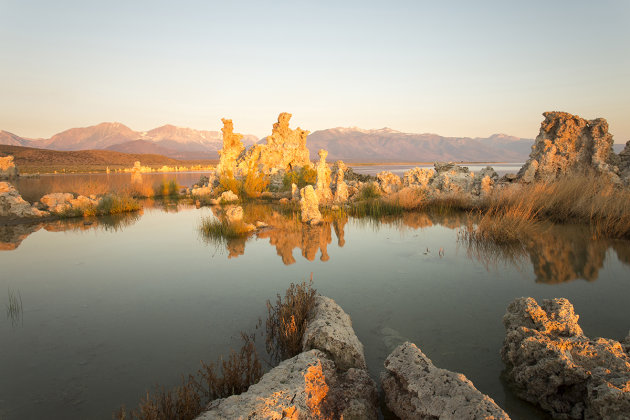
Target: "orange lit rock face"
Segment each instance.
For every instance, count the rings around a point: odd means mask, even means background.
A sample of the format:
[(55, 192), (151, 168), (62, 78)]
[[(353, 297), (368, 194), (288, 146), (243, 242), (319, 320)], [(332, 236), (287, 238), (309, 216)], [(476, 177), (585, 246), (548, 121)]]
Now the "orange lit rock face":
[(540, 406), (554, 417), (578, 419), (587, 418), (624, 418), (630, 411), (630, 356), (622, 344), (614, 340), (601, 338), (592, 340), (584, 335), (572, 306), (567, 299), (544, 300), (540, 306), (533, 298), (518, 298), (509, 305), (503, 321), (507, 331), (501, 355), (508, 368), (508, 375), (515, 385), (516, 391), (521, 397)]
[(541, 124), (540, 132), (535, 141), (529, 159), (517, 174), (523, 182), (544, 181), (551, 181), (565, 174), (593, 171), (608, 175), (615, 181), (619, 181), (617, 164), (619, 163), (619, 157), (615, 155), (612, 148), (614, 138), (608, 132), (608, 122), (604, 119), (586, 120), (574, 115), (564, 112), (546, 112), (542, 115), (546, 118)]
[(316, 166), (317, 176), (317, 180), (315, 192), (316, 192), (319, 202), (323, 204), (331, 201), (333, 197), (332, 192), (330, 187), (331, 181), (331, 171), (326, 162), (326, 158), (328, 153), (325, 149), (320, 149), (318, 153), (320, 158), (320, 159)]
[(17, 190), (13, 186), (13, 185), (7, 182), (0, 182), (0, 217), (15, 218), (36, 218), (48, 215), (48, 213), (39, 210), (23, 199)]
[(306, 403), (310, 410), (313, 419), (326, 419), (323, 413), (323, 404), (328, 392), (329, 388), (326, 382), (322, 369), (321, 363), (318, 363), (314, 366), (310, 366), (304, 376), (306, 399)]
[(234, 133), (233, 123), (231, 119), (222, 119), (224, 127), (221, 129), (223, 137), (223, 146), (221, 151), (219, 151), (220, 158), (220, 162), (216, 170), (218, 175), (223, 176), (236, 175), (237, 159), (245, 149), (245, 148), (242, 142), (243, 135), (238, 133)]
[(5, 157), (0, 157), (0, 179), (10, 179), (17, 178), (19, 175), (18, 170), (14, 162), (14, 156), (7, 156)]

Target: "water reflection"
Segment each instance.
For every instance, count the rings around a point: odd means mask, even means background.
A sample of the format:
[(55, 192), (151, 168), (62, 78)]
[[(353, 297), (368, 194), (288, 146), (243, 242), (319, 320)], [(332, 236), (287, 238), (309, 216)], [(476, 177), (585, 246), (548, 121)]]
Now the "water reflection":
[(30, 235), (42, 229), (49, 232), (84, 231), (95, 229), (99, 229), (107, 231), (119, 231), (137, 222), (142, 215), (142, 211), (138, 212), (119, 214), (99, 217), (83, 218), (76, 218), (48, 221), (33, 223), (26, 223), (7, 225), (0, 225), (0, 251), (9, 251), (17, 249), (24, 240)]

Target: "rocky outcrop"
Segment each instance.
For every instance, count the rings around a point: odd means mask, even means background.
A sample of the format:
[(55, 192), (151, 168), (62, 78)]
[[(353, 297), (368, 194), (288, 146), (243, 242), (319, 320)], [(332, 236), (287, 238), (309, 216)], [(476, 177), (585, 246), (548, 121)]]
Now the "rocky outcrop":
[(216, 169), (216, 173), (220, 176), (236, 176), (237, 160), (245, 149), (245, 148), (242, 142), (243, 135), (238, 133), (234, 133), (233, 123), (231, 119), (222, 119), (223, 124), (223, 128), (221, 129), (223, 138), (223, 148), (218, 152), (220, 156), (220, 162)]
[(491, 166), (486, 166), (486, 167), (474, 175), (472, 190), (473, 195), (486, 195), (492, 192), (496, 183), (500, 179), (497, 173)]
[(335, 163), (334, 168), (334, 191), (333, 202), (337, 204), (341, 204), (347, 202), (349, 197), (349, 191), (348, 186), (344, 180), (344, 175), (347, 168), (343, 161), (340, 160)]
[(422, 189), (426, 194), (428, 198), (438, 198), (443, 194), (469, 195), (474, 198), (488, 194), (493, 190), (499, 178), (497, 174), (492, 167), (487, 167), (483, 169), (476, 174), (470, 171), (468, 167), (460, 166), (451, 162), (447, 163), (443, 162), (435, 162), (434, 169), (420, 168), (414, 168), (406, 172), (403, 177), (403, 187)]
[[(368, 420), (377, 419), (377, 398), (376, 385), (364, 368), (351, 367), (355, 365), (365, 366), (362, 348), (349, 323), (349, 318), (333, 300), (318, 296), (315, 308), (309, 317), (307, 328), (311, 338), (303, 341), (303, 352), (294, 357), (284, 361), (264, 375), (258, 383), (253, 385), (243, 394), (213, 401), (208, 407), (208, 411), (199, 416), (197, 420), (236, 419), (314, 419), (322, 419)], [(326, 337), (333, 339), (336, 344), (332, 345), (326, 343)], [(352, 355), (344, 355), (343, 349), (347, 350)], [(315, 338), (319, 333), (324, 334), (323, 338)], [(318, 349), (319, 344), (323, 344), (324, 348)], [(358, 356), (353, 352), (360, 351)]]
[(250, 148), (238, 158), (238, 168), (241, 173), (245, 173), (251, 169), (260, 171), (270, 176), (280, 170), (287, 172), (301, 167), (312, 166), (310, 160), (309, 151), (306, 146), (306, 140), (309, 132), (298, 128), (294, 130), (289, 128), (289, 122), (292, 115), (289, 113), (281, 113), (273, 127), (271, 135), (266, 138), (267, 144), (256, 144)]
[(404, 173), (403, 180), (403, 187), (412, 187), (427, 188), (435, 174), (435, 170), (431, 169), (415, 167)]
[(303, 223), (316, 224), (320, 223), (322, 216), (319, 210), (319, 202), (318, 197), (315, 191), (311, 185), (307, 185), (307, 186), (301, 189), (300, 192), (301, 200), (300, 198), (301, 220)]
[(475, 175), (469, 171), (468, 167), (460, 166), (453, 163), (436, 162), (434, 165), (436, 173), (431, 182), (431, 187), (441, 193), (451, 193), (460, 194), (470, 192), (472, 193)]
[(318, 349), (325, 352), (335, 363), (338, 368), (345, 370), (351, 368), (366, 369), (363, 347), (354, 332), (350, 318), (334, 300), (323, 296), (317, 296), (302, 342), (303, 350)]
[(620, 176), (626, 185), (630, 185), (630, 141), (628, 141), (625, 146), (623, 150), (619, 154), (619, 166)]
[(527, 183), (537, 181), (552, 181), (563, 175), (574, 173), (581, 173), (592, 171), (610, 176), (613, 181), (619, 181), (617, 164), (618, 158), (613, 151), (613, 137), (608, 132), (608, 122), (602, 118), (587, 120), (565, 112), (545, 112), (539, 134), (535, 140), (529, 159), (518, 173), (520, 180)]
[(525, 400), (537, 404), (556, 418), (575, 419), (616, 419), (629, 418), (630, 408), (630, 356), (619, 341), (601, 338), (590, 339), (583, 334), (573, 307), (567, 299), (543, 300), (541, 306), (532, 298), (518, 298), (510, 304), (503, 319), (507, 332), (501, 352), (501, 356), (507, 367), (507, 375), (513, 383), (517, 394)]
[(18, 177), (19, 175), (18, 169), (15, 164), (13, 156), (7, 156), (5, 157), (0, 157), (0, 179), (13, 179)]
[(95, 196), (88, 197), (81, 195), (75, 196), (71, 193), (52, 193), (44, 196), (39, 200), (46, 210), (52, 213), (62, 213), (71, 210), (79, 210), (86, 209), (90, 207), (94, 207), (98, 205), (99, 201)]
[(379, 188), (386, 194), (394, 193), (401, 189), (402, 183), (400, 177), (388, 171), (382, 171), (377, 174), (377, 180)]
[(320, 203), (329, 203), (333, 197), (332, 192), (330, 187), (331, 181), (331, 171), (326, 162), (326, 158), (328, 153), (325, 149), (320, 149), (318, 153), (320, 159), (316, 166), (317, 177), (316, 188), (315, 190)]
[(509, 416), (491, 398), (477, 390), (471, 381), (467, 379), (464, 375), (435, 367), (429, 358), (417, 347), (413, 343), (406, 342), (394, 350), (387, 358), (384, 365), (386, 369), (381, 378), (387, 406), (401, 419), (509, 419)]
[(32, 206), (31, 204), (24, 200), (17, 190), (9, 182), (0, 182), (0, 217), (17, 218), (36, 218), (48, 215), (48, 213), (40, 210)]

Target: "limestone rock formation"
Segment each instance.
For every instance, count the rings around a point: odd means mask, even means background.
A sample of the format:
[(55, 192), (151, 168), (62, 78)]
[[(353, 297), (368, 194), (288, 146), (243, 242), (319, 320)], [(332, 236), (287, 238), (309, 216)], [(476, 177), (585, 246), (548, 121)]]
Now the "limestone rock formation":
[(292, 183), (291, 188), (291, 200), (295, 201), (299, 201), (300, 199), (300, 190), (296, 184), (294, 183)]
[[(359, 359), (365, 361), (362, 348), (352, 328), (348, 326), (349, 317), (329, 298), (319, 297), (314, 311), (309, 317), (307, 328), (312, 339), (303, 341), (303, 352), (292, 358), (284, 361), (264, 375), (258, 383), (253, 385), (243, 394), (213, 401), (208, 408), (197, 420), (234, 419), (314, 419), (377, 420), (377, 396), (376, 385), (365, 369), (352, 367), (347, 362), (355, 359), (355, 350), (360, 350)], [(325, 342), (331, 331), (339, 331), (332, 335), (338, 345), (332, 347)], [(342, 350), (342, 343), (352, 344), (346, 348), (351, 356), (337, 352)], [(314, 336), (320, 333), (325, 334), (320, 339)], [(327, 347), (323, 349), (315, 348), (320, 344)], [(327, 321), (331, 325), (321, 325)], [(335, 349), (331, 353), (326, 349)], [(325, 314), (329, 309), (332, 314)], [(337, 364), (338, 359), (342, 365)]]
[(333, 202), (340, 204), (347, 202), (349, 197), (349, 193), (348, 186), (344, 180), (344, 175), (347, 168), (343, 161), (340, 160), (335, 163), (334, 168), (334, 176), (335, 180), (334, 185), (334, 191)]
[(501, 352), (502, 359), (506, 363), (508, 376), (514, 384), (517, 394), (528, 401), (537, 404), (556, 418), (581, 419), (617, 419), (628, 418), (630, 411), (630, 356), (618, 341), (602, 338), (590, 339), (584, 335), (571, 303), (565, 299), (543, 300), (541, 306), (532, 298), (518, 298), (510, 304), (503, 319), (507, 332)]
[(219, 197), (218, 199), (219, 203), (228, 203), (235, 202), (239, 200), (239, 197), (234, 193), (230, 190), (226, 191), (224, 191)]
[(352, 368), (367, 369), (362, 344), (355, 335), (350, 318), (334, 300), (323, 296), (317, 296), (302, 342), (303, 350), (318, 349), (329, 355), (339, 369), (346, 370)]
[(294, 130), (289, 128), (289, 122), (292, 115), (289, 113), (281, 113), (273, 127), (271, 135), (266, 138), (267, 144), (257, 144), (253, 146), (240, 156), (238, 160), (238, 167), (240, 172), (244, 173), (251, 169), (260, 171), (270, 175), (280, 170), (287, 172), (293, 169), (304, 167), (311, 166), (309, 151), (306, 146), (306, 140), (309, 132), (298, 128)]
[(307, 186), (301, 189), (300, 192), (301, 200), (300, 198), (301, 217), (301, 221), (305, 223), (314, 224), (319, 224), (322, 218), (319, 208), (319, 202), (318, 197), (315, 191), (311, 185), (307, 185)]
[(609, 175), (613, 181), (618, 181), (616, 162), (618, 158), (613, 151), (613, 137), (608, 132), (608, 122), (602, 118), (587, 120), (565, 112), (545, 112), (539, 133), (532, 148), (529, 159), (517, 174), (522, 182), (545, 181), (552, 181), (562, 175), (572, 173), (580, 173), (593, 170), (598, 173)]
[(426, 188), (429, 184), (436, 172), (432, 169), (423, 168), (415, 167), (404, 173), (403, 180), (403, 187), (415, 187)]
[(434, 165), (436, 173), (431, 184), (433, 188), (443, 193), (464, 193), (471, 192), (474, 182), (475, 175), (469, 171), (468, 167), (460, 166), (453, 163), (436, 162)]
[(474, 195), (486, 195), (492, 192), (495, 185), (499, 179), (499, 177), (495, 170), (491, 166), (486, 166), (486, 167), (474, 175), (472, 190)]
[(0, 179), (13, 179), (18, 177), (19, 175), (18, 169), (15, 164), (13, 156), (7, 156), (5, 157), (0, 157)]
[(406, 342), (394, 350), (387, 358), (384, 365), (386, 369), (381, 378), (387, 405), (400, 419), (509, 419), (508, 415), (488, 396), (477, 390), (471, 381), (467, 379), (464, 375), (435, 367), (429, 358), (417, 347), (413, 343)]
[(223, 124), (223, 128), (221, 129), (223, 138), (223, 146), (221, 151), (219, 151), (220, 161), (216, 169), (216, 173), (220, 176), (235, 176), (237, 167), (237, 158), (241, 155), (245, 148), (242, 142), (243, 135), (238, 133), (234, 133), (233, 123), (231, 119), (222, 119)]
[(24, 200), (17, 190), (9, 182), (0, 182), (0, 217), (21, 218), (34, 218), (46, 216), (48, 213), (40, 210), (32, 206), (31, 204)]
[(630, 141), (628, 141), (625, 146), (623, 150), (619, 154), (619, 164), (620, 176), (626, 185), (630, 184)]
[(67, 210), (74, 209), (85, 209), (92, 206), (98, 206), (99, 200), (94, 196), (88, 197), (81, 195), (79, 195), (75, 198), (73, 194), (69, 193), (51, 193), (44, 196), (40, 199), (40, 203), (44, 206), (45, 209), (52, 213), (62, 213)]
[(325, 149), (320, 149), (318, 153), (320, 159), (316, 166), (317, 175), (316, 192), (318, 199), (320, 203), (327, 203), (331, 201), (333, 197), (332, 192), (330, 187), (331, 181), (331, 171), (326, 162), (326, 158), (328, 153)]
[(400, 177), (388, 171), (382, 171), (377, 174), (377, 181), (380, 189), (386, 194), (390, 194), (396, 192), (401, 188), (402, 184)]

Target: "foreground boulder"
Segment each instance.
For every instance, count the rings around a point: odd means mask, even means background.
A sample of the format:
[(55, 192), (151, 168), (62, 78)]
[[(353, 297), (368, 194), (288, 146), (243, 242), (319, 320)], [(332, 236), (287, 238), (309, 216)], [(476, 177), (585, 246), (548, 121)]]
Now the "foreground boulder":
[(501, 355), (507, 366), (507, 373), (520, 397), (538, 405), (556, 418), (573, 419), (630, 419), (630, 357), (625, 347), (617, 341), (603, 338), (590, 339), (583, 334), (573, 307), (567, 299), (543, 300), (541, 306), (532, 298), (518, 298), (509, 305), (503, 321), (507, 331)]
[(286, 360), (265, 374), (257, 384), (250, 386), (247, 392), (238, 395), (216, 400), (209, 404), (208, 411), (199, 416), (197, 420), (236, 419), (278, 419), (309, 420), (314, 419), (377, 420), (377, 396), (376, 385), (365, 369), (365, 362), (362, 346), (352, 329), (349, 316), (331, 299), (318, 296), (308, 322), (301, 353), (294, 357)]
[(435, 367), (429, 358), (423, 354), (421, 350), (412, 343), (406, 342), (394, 350), (388, 357), (385, 362), (386, 371), (382, 374), (381, 379), (387, 405), (400, 419), (509, 419), (509, 417), (491, 398), (477, 390), (471, 381), (467, 379), (464, 375)]
[(517, 174), (522, 182), (547, 181), (552, 181), (565, 174), (580, 173), (591, 171), (610, 176), (614, 180), (619, 181), (617, 174), (618, 170), (616, 166), (618, 159), (613, 150), (613, 137), (608, 132), (608, 122), (602, 118), (591, 120), (586, 120), (578, 116), (563, 112), (546, 112), (542, 114), (546, 119), (542, 122), (539, 134), (535, 140), (529, 159)]
[(18, 177), (19, 173), (17, 168), (14, 162), (14, 156), (7, 156), (5, 157), (0, 157), (0, 179), (13, 179)]
[(48, 215), (46, 211), (41, 211), (33, 206), (22, 198), (18, 191), (9, 182), (0, 182), (0, 217), (19, 218), (33, 218), (42, 217)]
[(71, 193), (52, 193), (44, 196), (40, 199), (40, 203), (47, 210), (53, 213), (62, 213), (69, 210), (81, 210), (97, 206), (100, 201), (94, 196), (88, 197), (80, 195), (76, 197)]

